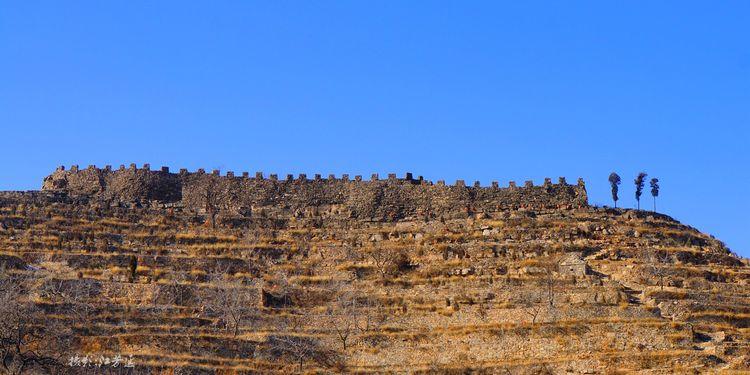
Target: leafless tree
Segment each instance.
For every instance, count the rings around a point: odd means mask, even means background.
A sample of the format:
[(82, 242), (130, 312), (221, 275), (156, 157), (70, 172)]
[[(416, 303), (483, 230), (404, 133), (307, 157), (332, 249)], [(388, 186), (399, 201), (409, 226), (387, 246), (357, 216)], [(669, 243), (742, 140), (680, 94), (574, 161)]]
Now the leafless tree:
[(187, 272), (178, 270), (172, 273), (172, 275), (166, 282), (159, 284), (156, 294), (156, 300), (165, 305), (185, 306), (187, 304), (191, 294), (188, 290), (188, 282), (192, 279)]
[(334, 284), (331, 291), (335, 296), (334, 303), (326, 312), (324, 317), (326, 324), (335, 334), (342, 346), (342, 350), (346, 352), (351, 342), (350, 340), (360, 325), (360, 321), (363, 320), (362, 307), (358, 302), (358, 294), (342, 281)]
[(546, 297), (549, 308), (554, 308), (555, 288), (555, 282), (553, 270), (552, 271), (553, 265), (546, 265), (543, 267), (544, 271), (544, 276), (543, 283), (545, 287), (546, 293)]
[(0, 367), (8, 374), (14, 374), (36, 373), (42, 371), (52, 372), (56, 368), (62, 366), (62, 357), (67, 351), (67, 342), (72, 336), (71, 331), (55, 320), (49, 318), (30, 300), (28, 291), (32, 280), (28, 277), (10, 273), (4, 269), (0, 269)]
[(406, 318), (403, 314), (397, 312), (402, 309), (392, 307), (385, 304), (375, 295), (359, 296), (356, 303), (358, 307), (357, 313), (359, 316), (357, 320), (357, 340), (369, 346), (373, 347), (388, 340), (383, 333), (383, 327), (390, 325), (398, 325), (403, 323)]
[(258, 317), (258, 297), (256, 289), (240, 283), (231, 281), (227, 279), (227, 274), (219, 271), (214, 271), (209, 277), (212, 285), (206, 290), (203, 299), (203, 305), (211, 315), (220, 317), (228, 331), (232, 332), (235, 337), (239, 334), (239, 327), (253, 321)]
[(317, 355), (320, 350), (320, 346), (318, 341), (312, 337), (292, 335), (273, 335), (268, 337), (268, 342), (269, 346), (276, 356), (282, 357), (287, 356), (293, 358), (298, 366), (298, 371), (302, 372), (304, 368), (304, 363)]
[(368, 255), (380, 276), (384, 280), (389, 276), (395, 275), (407, 267), (410, 262), (405, 250), (389, 247), (380, 246), (371, 250)]
[(88, 324), (95, 307), (94, 298), (98, 293), (98, 287), (95, 280), (87, 279), (78, 279), (76, 280), (67, 280), (65, 284), (65, 289), (63, 292), (63, 298), (71, 307), (71, 314), (77, 324)]
[(43, 298), (48, 300), (53, 303), (59, 303), (63, 302), (65, 298), (64, 287), (64, 280), (51, 278), (43, 283), (39, 290), (39, 295)]
[(281, 270), (275, 270), (271, 275), (270, 273), (268, 282), (263, 285), (264, 289), (267, 288), (275, 294), (282, 296), (290, 296), (293, 292), (298, 286), (290, 281), (289, 275), (285, 271)]
[(220, 317), (224, 323), (227, 330), (233, 332), (233, 336), (237, 336), (239, 332), (239, 327), (256, 318), (258, 314), (257, 298), (257, 294), (254, 290), (243, 284), (227, 280), (225, 273), (215, 271), (210, 275), (211, 285), (203, 297), (203, 307), (212, 315)]
[(549, 308), (555, 308), (555, 300), (557, 293), (556, 288), (558, 281), (556, 277), (558, 271), (561, 263), (565, 258), (561, 256), (553, 256), (538, 265), (542, 270), (542, 277), (540, 283), (543, 288), (543, 296)]
[(363, 309), (363, 315), (361, 320), (360, 318), (358, 328), (361, 333), (371, 333), (379, 331), (386, 324), (391, 323), (396, 319), (396, 315), (389, 309), (379, 301), (371, 298), (368, 298), (359, 303)]
[(667, 251), (661, 253), (655, 249), (650, 249), (646, 255), (646, 263), (652, 274), (659, 279), (660, 290), (663, 290), (665, 278), (669, 275), (669, 268), (668, 266), (672, 261)]
[(478, 302), (477, 307), (477, 313), (479, 317), (482, 321), (486, 321), (488, 316), (487, 312), (488, 312), (489, 309), (488, 302), (482, 299)]
[(534, 294), (527, 299), (523, 301), (523, 312), (531, 318), (531, 323), (535, 324), (538, 317), (541, 313), (547, 307), (543, 300), (542, 296), (539, 294)]
[(303, 371), (306, 362), (313, 361), (325, 367), (330, 367), (339, 364), (337, 353), (328, 349), (314, 336), (310, 335), (305, 332), (306, 328), (318, 321), (318, 316), (303, 314), (296, 314), (285, 317), (285, 319), (277, 323), (276, 331), (281, 333), (268, 336), (267, 341), (268, 346), (274, 358), (287, 357), (291, 359), (297, 364), (299, 373)]
[[(314, 235), (310, 229), (307, 229), (302, 232), (295, 235), (295, 242), (297, 246), (297, 253), (301, 254), (301, 255), (306, 257), (309, 253), (311, 246), (310, 244)], [(324, 258), (324, 254), (323, 254), (321, 249), (319, 247), (318, 251), (322, 260)]]
[(547, 310), (550, 313), (554, 312), (555, 306), (555, 285), (554, 270), (556, 263), (548, 263), (541, 266), (544, 271), (542, 278), (538, 283), (539, 288), (526, 295), (522, 296), (521, 303), (524, 309), (525, 314), (531, 318), (532, 324), (535, 324), (540, 315)]

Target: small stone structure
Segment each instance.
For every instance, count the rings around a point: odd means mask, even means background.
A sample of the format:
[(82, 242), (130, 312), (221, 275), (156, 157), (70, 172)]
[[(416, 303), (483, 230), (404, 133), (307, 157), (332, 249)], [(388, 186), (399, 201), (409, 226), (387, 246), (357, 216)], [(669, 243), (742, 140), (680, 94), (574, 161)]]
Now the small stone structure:
[(582, 257), (582, 252), (570, 252), (563, 256), (563, 258), (559, 261), (558, 266), (558, 272), (564, 275), (581, 276), (585, 276), (587, 273), (587, 266), (585, 261)]

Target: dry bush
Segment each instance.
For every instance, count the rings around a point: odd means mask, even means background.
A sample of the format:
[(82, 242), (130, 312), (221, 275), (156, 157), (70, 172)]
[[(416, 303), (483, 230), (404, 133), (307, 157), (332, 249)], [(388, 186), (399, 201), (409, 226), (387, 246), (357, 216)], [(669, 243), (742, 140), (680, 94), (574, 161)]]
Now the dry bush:
[(164, 283), (157, 285), (157, 289), (155, 299), (158, 303), (166, 305), (186, 306), (194, 298), (191, 286), (190, 285), (195, 282), (195, 278), (191, 277), (191, 274), (185, 271), (174, 271), (169, 279)]
[(410, 260), (406, 250), (394, 247), (380, 246), (370, 250), (368, 256), (371, 260), (375, 268), (383, 280), (384, 280), (391, 276), (395, 276), (409, 269), (410, 265)]

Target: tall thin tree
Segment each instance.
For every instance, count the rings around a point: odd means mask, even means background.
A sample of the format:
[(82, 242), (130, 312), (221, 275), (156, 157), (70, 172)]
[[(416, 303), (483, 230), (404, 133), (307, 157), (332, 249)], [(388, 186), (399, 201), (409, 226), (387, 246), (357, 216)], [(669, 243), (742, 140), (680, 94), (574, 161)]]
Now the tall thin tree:
[(657, 178), (653, 178), (650, 180), (651, 194), (653, 196), (654, 206), (653, 210), (655, 213), (656, 209), (656, 198), (658, 197), (659, 193), (660, 186), (659, 185), (659, 179)]
[(640, 198), (642, 194), (645, 183), (645, 178), (646, 180), (647, 174), (644, 172), (640, 172), (634, 181), (635, 187), (636, 185), (635, 195), (637, 202), (637, 209), (640, 209)]
[(615, 208), (617, 208), (618, 194), (618, 186), (621, 182), (621, 178), (620, 177), (617, 173), (613, 172), (609, 175), (609, 181), (611, 186), (612, 198), (613, 199)]

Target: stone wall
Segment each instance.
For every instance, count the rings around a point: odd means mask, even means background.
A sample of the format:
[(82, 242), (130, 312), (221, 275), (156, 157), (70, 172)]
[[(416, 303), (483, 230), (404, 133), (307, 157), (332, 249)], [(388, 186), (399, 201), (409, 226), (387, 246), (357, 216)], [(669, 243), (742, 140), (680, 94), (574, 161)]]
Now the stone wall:
[(66, 193), (72, 196), (86, 196), (114, 204), (158, 202), (179, 204), (186, 209), (201, 212), (217, 210), (234, 214), (251, 215), (270, 211), (296, 216), (338, 215), (361, 219), (384, 220), (431, 217), (465, 217), (470, 214), (523, 208), (540, 209), (574, 208), (588, 205), (585, 185), (580, 178), (577, 184), (571, 186), (562, 177), (556, 185), (548, 179), (539, 187), (528, 181), (521, 188), (513, 182), (501, 189), (495, 181), (488, 187), (481, 187), (478, 182), (469, 187), (461, 180), (449, 186), (442, 181), (435, 183), (407, 174), (402, 179), (391, 174), (384, 180), (373, 174), (367, 181), (360, 176), (350, 179), (348, 175), (323, 177), (316, 175), (309, 179), (306, 175), (292, 176), (280, 179), (275, 174), (266, 178), (260, 172), (251, 177), (247, 172), (237, 177), (231, 171), (222, 176), (217, 170), (207, 174), (203, 169), (191, 173), (184, 169), (177, 173), (171, 173), (167, 167), (154, 171), (147, 165), (141, 168), (132, 165), (128, 168), (121, 166), (117, 171), (108, 166), (102, 169), (91, 166), (81, 170), (76, 165), (67, 170), (62, 166), (44, 180), (42, 190)]

